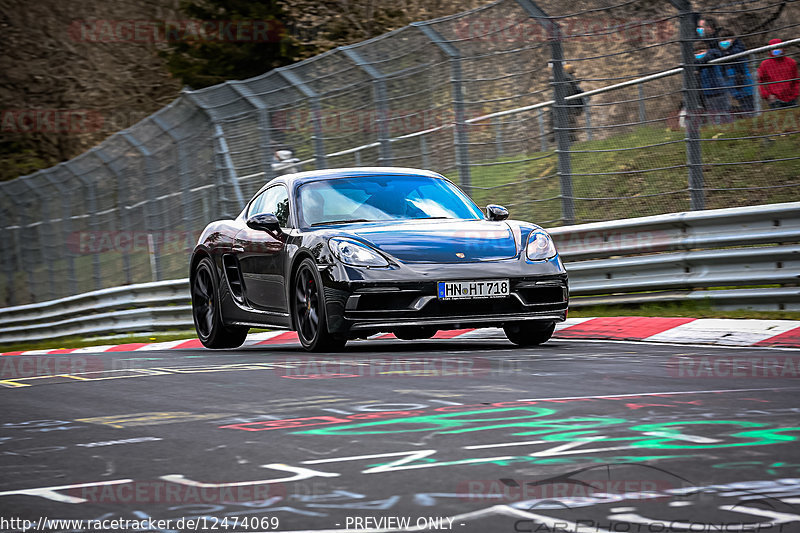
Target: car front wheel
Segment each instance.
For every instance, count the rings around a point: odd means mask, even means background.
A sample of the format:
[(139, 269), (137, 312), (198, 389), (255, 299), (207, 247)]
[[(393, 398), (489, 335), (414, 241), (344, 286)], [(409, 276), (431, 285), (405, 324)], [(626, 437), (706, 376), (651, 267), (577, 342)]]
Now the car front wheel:
[(219, 305), (219, 284), (212, 261), (208, 258), (203, 258), (198, 264), (192, 277), (191, 287), (193, 319), (198, 336), (201, 342), (205, 347), (213, 349), (235, 348), (242, 345), (250, 328), (237, 326), (224, 326)]
[(300, 342), (307, 351), (316, 352), (341, 350), (347, 342), (347, 337), (332, 334), (328, 331), (325, 304), (324, 291), (320, 275), (316, 265), (313, 260), (306, 258), (299, 264), (294, 277), (293, 320)]
[(547, 341), (552, 337), (555, 326), (555, 322), (547, 322), (543, 323), (537, 322), (514, 322), (503, 326), (504, 331), (508, 339), (513, 343), (520, 346), (530, 346), (539, 345)]

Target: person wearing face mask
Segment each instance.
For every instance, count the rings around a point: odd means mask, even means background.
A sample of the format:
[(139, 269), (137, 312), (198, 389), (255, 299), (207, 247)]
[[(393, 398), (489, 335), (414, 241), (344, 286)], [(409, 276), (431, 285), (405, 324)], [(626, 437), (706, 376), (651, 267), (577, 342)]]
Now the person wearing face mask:
[[(771, 57), (763, 61), (758, 68), (758, 78), (761, 96), (769, 102), (770, 108), (775, 109), (796, 106), (800, 89), (800, 83), (796, 61), (790, 57), (785, 56), (784, 50), (780, 48), (774, 48), (769, 52)], [(782, 43), (781, 39), (771, 39), (768, 44), (773, 45)]]
[(698, 24), (696, 30), (699, 38), (705, 41), (708, 48), (717, 48), (716, 38), (718, 33), (718, 26), (716, 20), (711, 17), (702, 17), (698, 20)]
[[(735, 116), (748, 116), (755, 109), (753, 82), (746, 61), (744, 59), (721, 64), (724, 74), (727, 79), (727, 84), (730, 88), (730, 93), (736, 103), (732, 109)], [(728, 32), (720, 32), (720, 38), (717, 42), (717, 46), (721, 53), (722, 58), (745, 52), (745, 47), (741, 40), (735, 37)]]
[(723, 68), (720, 64), (710, 64), (709, 61), (721, 57), (721, 51), (716, 48), (708, 48), (704, 41), (696, 41), (695, 46), (695, 63), (698, 67), (697, 72), (707, 122), (717, 124), (726, 123), (731, 121), (730, 113), (731, 109), (728, 82), (725, 76)]

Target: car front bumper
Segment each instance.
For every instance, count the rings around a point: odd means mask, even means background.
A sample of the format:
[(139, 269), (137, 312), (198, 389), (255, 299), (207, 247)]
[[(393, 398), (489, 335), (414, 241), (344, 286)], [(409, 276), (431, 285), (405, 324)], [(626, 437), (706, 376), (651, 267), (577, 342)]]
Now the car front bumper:
[[(329, 331), (360, 337), (405, 326), (424, 326), (439, 329), (457, 329), (471, 327), (501, 326), (505, 323), (524, 321), (539, 321), (558, 322), (566, 319), (569, 297), (567, 274), (557, 257), (552, 260), (533, 265), (516, 261), (464, 264), (417, 265), (389, 270), (373, 269), (355, 269), (343, 266), (326, 269), (323, 275)], [(509, 279), (510, 295), (506, 297), (448, 300), (438, 299), (437, 286), (438, 281), (477, 280)]]

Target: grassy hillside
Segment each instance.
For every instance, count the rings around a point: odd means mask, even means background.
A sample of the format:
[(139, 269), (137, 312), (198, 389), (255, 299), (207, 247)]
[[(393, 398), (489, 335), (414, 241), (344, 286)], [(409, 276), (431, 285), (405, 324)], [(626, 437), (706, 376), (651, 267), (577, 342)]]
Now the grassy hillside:
[[(646, 127), (639, 127), (630, 132), (601, 140), (578, 142), (572, 145), (572, 177), (577, 222), (626, 218), (689, 210), (688, 173), (686, 158), (685, 132)], [(800, 155), (800, 109), (764, 112), (760, 117), (739, 120), (729, 125), (702, 127), (702, 155), (706, 194), (706, 208), (710, 209), (800, 200)], [(513, 217), (557, 226), (561, 217), (560, 184), (556, 174), (557, 160), (555, 152), (534, 152), (507, 156), (481, 163), (503, 163), (525, 159), (530, 161), (495, 165), (472, 167), (472, 184), (477, 186), (469, 191), (478, 204), (499, 203), (509, 206)]]

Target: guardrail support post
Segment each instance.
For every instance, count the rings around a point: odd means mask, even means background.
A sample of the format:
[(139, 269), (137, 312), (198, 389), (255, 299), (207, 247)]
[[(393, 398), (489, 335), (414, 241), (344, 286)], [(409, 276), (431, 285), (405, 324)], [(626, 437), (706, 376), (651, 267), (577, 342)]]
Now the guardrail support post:
[[(89, 215), (89, 226), (95, 234), (95, 240), (98, 236), (99, 228), (99, 221), (95, 215), (97, 212), (96, 191), (95, 182), (73, 169), (73, 161), (68, 161), (63, 164), (71, 174), (86, 187)], [(95, 282), (95, 289), (102, 289), (102, 280), (100, 262), (100, 251), (96, 250), (92, 255), (93, 274)]]
[(373, 100), (377, 107), (378, 139), (380, 144), (379, 153), (379, 166), (391, 166), (392, 158), (392, 153), (391, 149), (388, 105), (385, 75), (362, 58), (354, 48), (350, 47), (340, 47), (339, 50), (355, 64), (360, 68), (372, 79), (373, 95)]
[(693, 44), (696, 40), (696, 15), (691, 11), (691, 0), (669, 0), (680, 11), (680, 37), (683, 79), (684, 104), (687, 111), (686, 134), (688, 169), (688, 187), (690, 195), (690, 210), (701, 210), (705, 208), (704, 180), (700, 136), (700, 96), (694, 61), (694, 55)]
[(456, 164), (459, 174), (460, 185), (465, 189), (469, 189), (471, 185), (471, 177), (469, 161), (468, 135), (464, 103), (464, 98), (462, 82), (461, 54), (457, 47), (447, 40), (438, 32), (426, 23), (412, 23), (411, 26), (416, 27), (436, 46), (449, 58), (451, 69), (452, 102), (454, 113), (454, 140), (456, 156)]
[(327, 161), (324, 146), (324, 139), (322, 125), (322, 113), (318, 94), (287, 67), (281, 67), (274, 70), (279, 74), (291, 85), (292, 85), (310, 100), (312, 124), (314, 132), (313, 138), (315, 155), (315, 162), (317, 169), (327, 169)]

